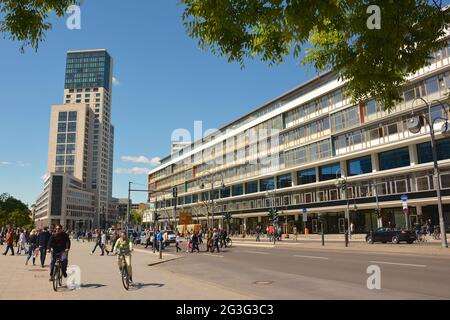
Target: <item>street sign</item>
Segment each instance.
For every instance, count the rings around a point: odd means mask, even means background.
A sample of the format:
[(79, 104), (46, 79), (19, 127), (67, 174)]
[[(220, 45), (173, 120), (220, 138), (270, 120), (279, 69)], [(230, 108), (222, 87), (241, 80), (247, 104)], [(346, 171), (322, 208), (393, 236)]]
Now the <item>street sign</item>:
[(303, 212), (304, 214), (307, 213), (307, 208), (303, 208)]
[(407, 209), (406, 210), (408, 209), (408, 205), (407, 202), (403, 202), (403, 210)]
[(401, 199), (403, 202), (407, 202), (408, 200), (408, 196), (407, 195), (403, 195), (402, 194)]
[(407, 215), (409, 210), (407, 207), (402, 209), (404, 210), (403, 211), (405, 215)]
[(303, 222), (307, 222), (308, 221), (307, 218), (307, 213), (306, 209), (303, 209)]

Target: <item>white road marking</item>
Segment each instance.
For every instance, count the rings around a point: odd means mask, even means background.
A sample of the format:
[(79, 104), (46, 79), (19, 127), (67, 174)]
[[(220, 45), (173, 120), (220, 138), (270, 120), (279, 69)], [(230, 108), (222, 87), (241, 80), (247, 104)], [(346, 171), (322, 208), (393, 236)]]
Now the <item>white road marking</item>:
[(265, 252), (253, 251), (243, 251), (247, 253), (260, 254), (267, 255), (270, 253)]
[(379, 264), (397, 265), (404, 266), (416, 267), (425, 268), (428, 266), (426, 265), (410, 264), (402, 263), (398, 263), (383, 261), (369, 261), (370, 263)]
[(305, 258), (316, 259), (329, 260), (329, 258), (327, 257), (312, 256), (298, 255), (294, 255), (294, 257)]
[(257, 244), (247, 243), (239, 242), (235, 241), (234, 243), (233, 241), (233, 246), (251, 247), (269, 248), (274, 248), (274, 245), (272, 244)]
[(202, 255), (215, 257), (224, 258), (224, 256), (220, 255), (213, 254), (203, 253), (202, 254)]

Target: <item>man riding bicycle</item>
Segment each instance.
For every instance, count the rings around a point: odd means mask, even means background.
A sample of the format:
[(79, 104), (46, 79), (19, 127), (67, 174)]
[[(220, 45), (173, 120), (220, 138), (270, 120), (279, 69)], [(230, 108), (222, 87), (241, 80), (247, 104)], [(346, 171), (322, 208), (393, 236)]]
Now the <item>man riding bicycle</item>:
[(71, 243), (69, 237), (62, 229), (62, 225), (57, 225), (55, 229), (56, 232), (50, 236), (47, 248), (49, 253), (52, 252), (52, 255), (50, 269), (50, 281), (54, 281), (54, 270), (56, 261), (59, 257), (61, 260), (62, 273), (65, 278), (67, 277), (68, 255), (69, 249), (70, 251)]
[(122, 261), (121, 256), (124, 259), (128, 273), (130, 281), (131, 282), (133, 282), (132, 277), (131, 255), (131, 251), (133, 251), (132, 245), (132, 241), (127, 239), (127, 234), (123, 231), (120, 236), (120, 237), (116, 242), (115, 247), (114, 245), (115, 254), (119, 253), (119, 258), (118, 263), (120, 271), (121, 273), (122, 271)]

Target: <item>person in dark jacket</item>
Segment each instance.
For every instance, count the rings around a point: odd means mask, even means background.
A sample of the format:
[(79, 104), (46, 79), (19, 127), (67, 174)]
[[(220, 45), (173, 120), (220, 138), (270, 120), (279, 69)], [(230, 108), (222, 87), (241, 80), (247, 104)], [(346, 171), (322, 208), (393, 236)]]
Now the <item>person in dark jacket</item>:
[(199, 233), (195, 232), (192, 237), (192, 246), (191, 253), (193, 253), (195, 249), (196, 250), (198, 251), (196, 252), (200, 252), (198, 243), (199, 244), (198, 234)]
[(94, 254), (95, 251), (98, 246), (102, 251), (103, 254), (102, 245), (101, 233), (100, 230), (96, 230), (96, 243), (91, 253), (91, 255)]
[(14, 236), (15, 234), (13, 228), (10, 226), (7, 233), (6, 234), (5, 240), (6, 244), (6, 249), (3, 255), (7, 255), (7, 254), (10, 248), (11, 251), (11, 255), (15, 256), (14, 255), (14, 250), (13, 246), (14, 242)]
[(62, 273), (64, 277), (67, 277), (68, 254), (71, 244), (69, 237), (62, 229), (62, 225), (57, 225), (55, 229), (55, 233), (51, 235), (47, 248), (49, 253), (52, 252), (52, 258), (50, 268), (50, 281), (53, 281), (53, 276), (55, 264), (58, 257), (61, 259)]
[(40, 260), (42, 269), (43, 268), (45, 263), (46, 255), (47, 251), (47, 247), (50, 237), (50, 232), (48, 231), (48, 227), (44, 227), (44, 229), (40, 231), (37, 237), (37, 247), (39, 248)]
[(28, 255), (26, 260), (25, 265), (27, 265), (31, 257), (32, 255), (33, 257), (33, 266), (35, 266), (35, 262), (36, 258), (34, 254), (37, 247), (37, 239), (36, 230), (32, 230), (29, 237), (28, 241), (29, 245), (28, 250)]

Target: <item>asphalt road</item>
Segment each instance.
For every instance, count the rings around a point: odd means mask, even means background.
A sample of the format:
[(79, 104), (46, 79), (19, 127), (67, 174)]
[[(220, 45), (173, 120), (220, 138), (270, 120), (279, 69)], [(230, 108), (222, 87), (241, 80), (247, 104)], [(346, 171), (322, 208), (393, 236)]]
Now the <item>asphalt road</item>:
[[(244, 294), (250, 294), (263, 299), (450, 299), (450, 251), (444, 251), (435, 255), (426, 255), (412, 253), (404, 254), (396, 252), (367, 252), (363, 250), (347, 252), (343, 250), (328, 250), (321, 248), (304, 248), (300, 246), (272, 246), (266, 243), (260, 246), (234, 246), (217, 253), (182, 253), (184, 258), (156, 266), (177, 274), (190, 277)], [(381, 273), (381, 289), (369, 290), (367, 286), (368, 273), (367, 268), (373, 265), (379, 266)]]

